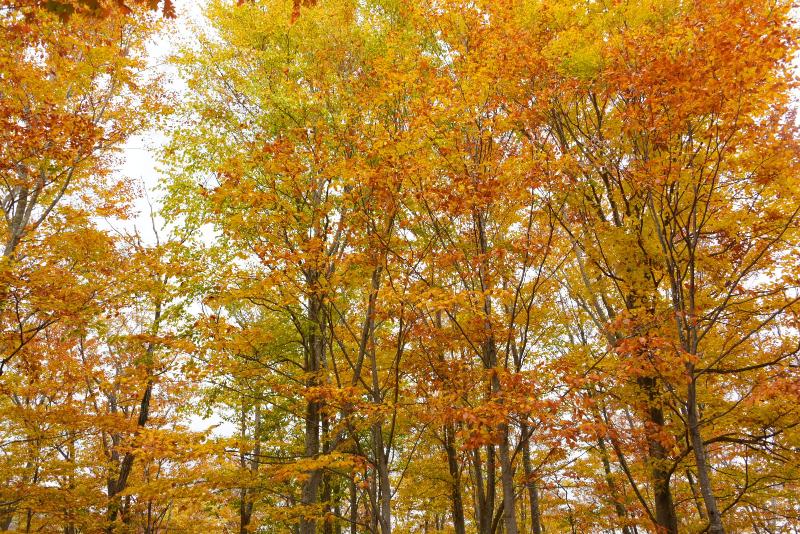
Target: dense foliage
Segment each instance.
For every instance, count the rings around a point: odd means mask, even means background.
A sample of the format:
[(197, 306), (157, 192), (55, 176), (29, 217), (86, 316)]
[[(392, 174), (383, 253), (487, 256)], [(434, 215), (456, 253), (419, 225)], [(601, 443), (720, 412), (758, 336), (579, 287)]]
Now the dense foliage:
[[(189, 40), (174, 40), (171, 68), (153, 67), (146, 44), (163, 27), (167, 40), (190, 21), (174, 17), (172, 2), (63, 0), (58, 2), (0, 0), (0, 247), (0, 531), (81, 533), (246, 532), (314, 534), (371, 533), (790, 533), (800, 529), (800, 134), (795, 114), (797, 26), (788, 0), (503, 0), (209, 0)], [(140, 183), (117, 172), (120, 148), (134, 135), (159, 130), (168, 136), (161, 155), (158, 202), (145, 225), (133, 206), (144, 196)], [(164, 89), (172, 68), (183, 80), (178, 91)]]

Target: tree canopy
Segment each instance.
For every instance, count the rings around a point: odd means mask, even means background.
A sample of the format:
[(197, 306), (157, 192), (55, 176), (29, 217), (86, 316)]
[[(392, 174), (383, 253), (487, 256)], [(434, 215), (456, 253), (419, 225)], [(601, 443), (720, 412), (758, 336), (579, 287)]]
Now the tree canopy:
[[(170, 1), (1, 1), (0, 6), (0, 247), (0, 530), (14, 532), (115, 533), (217, 532), (314, 534), (787, 533), (800, 529), (800, 135), (796, 113), (798, 26), (789, 0), (625, 1), (563, 0), (206, 0), (201, 22), (183, 19)], [(121, 150), (135, 135), (165, 135), (154, 191), (120, 171)], [(169, 66), (154, 65), (150, 43), (156, 36), (171, 43)]]

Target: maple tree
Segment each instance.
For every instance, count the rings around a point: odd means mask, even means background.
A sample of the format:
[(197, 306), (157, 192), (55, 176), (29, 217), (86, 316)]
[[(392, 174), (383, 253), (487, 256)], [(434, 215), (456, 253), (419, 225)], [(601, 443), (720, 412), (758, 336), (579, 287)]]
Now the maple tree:
[[(147, 41), (160, 26), (176, 34), (173, 2), (64, 0), (8, 2), (0, 3), (0, 107), (4, 221), (0, 270), (0, 529), (24, 532), (293, 532), (305, 534), (440, 532), (494, 534), (561, 532), (791, 532), (800, 525), (800, 329), (798, 134), (793, 102), (798, 31), (791, 2), (649, 0), (645, 2), (393, 0), (208, 0), (203, 21), (175, 44), (171, 63), (186, 86), (167, 95), (162, 77), (148, 69)], [(155, 125), (166, 133), (156, 205), (144, 232), (132, 206), (146, 193), (117, 171), (117, 150), (133, 135)]]

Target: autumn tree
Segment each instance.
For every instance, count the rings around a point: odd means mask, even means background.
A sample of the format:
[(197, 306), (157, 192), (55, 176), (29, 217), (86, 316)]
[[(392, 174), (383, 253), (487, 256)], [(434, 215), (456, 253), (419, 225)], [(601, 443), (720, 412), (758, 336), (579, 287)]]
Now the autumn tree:
[[(203, 21), (175, 41), (172, 62), (183, 82), (170, 102), (148, 65), (145, 43), (159, 25), (171, 25), (172, 2), (110, 0), (0, 2), (0, 94), (3, 256), (0, 267), (0, 528), (27, 531), (153, 533), (174, 530), (340, 534), (582, 532), (786, 532), (798, 526), (799, 332), (797, 133), (793, 104), (797, 34), (791, 2), (742, 0), (617, 2), (396, 0), (208, 0)], [(166, 129), (160, 192), (148, 226), (169, 228), (146, 240), (132, 208), (141, 191), (115, 171), (115, 151), (133, 134), (156, 122)]]
[[(151, 255), (135, 253), (135, 246), (108, 226), (130, 217), (137, 190), (134, 183), (113, 173), (116, 152), (131, 135), (142, 130), (160, 110), (163, 96), (158, 77), (146, 72), (145, 43), (158, 27), (154, 13), (108, 5), (102, 14), (77, 10), (66, 18), (33, 2), (2, 5), (2, 153), (0, 165), (4, 186), (4, 211), (1, 302), (4, 458), (8, 460), (3, 489), (3, 529), (13, 524), (26, 532), (44, 525), (63, 524), (66, 533), (101, 525), (97, 510), (108, 508), (112, 520), (119, 506), (118, 493), (129, 486), (134, 454), (126, 434), (127, 416), (138, 413), (139, 426), (145, 424), (153, 385), (146, 380), (138, 392), (140, 371), (149, 365), (155, 345), (138, 355), (137, 342), (126, 336), (144, 335), (159, 319), (144, 327), (134, 309), (144, 290), (136, 281), (140, 271), (126, 272), (126, 262), (138, 264), (150, 277)], [(119, 472), (105, 472), (106, 461), (120, 458)], [(96, 486), (96, 479), (113, 479), (105, 489)], [(129, 403), (134, 397), (142, 400), (137, 413)], [(91, 469), (97, 478), (85, 476)]]
[[(579, 12), (567, 36), (578, 30), (604, 36), (602, 46), (586, 40), (563, 58), (560, 70), (568, 91), (553, 100), (551, 128), (562, 154), (563, 176), (571, 189), (565, 203), (551, 206), (574, 245), (576, 283), (571, 290), (619, 359), (617, 370), (636, 384), (628, 403), (643, 420), (655, 499), (654, 511), (641, 501), (651, 519), (666, 532), (677, 532), (688, 512), (677, 512), (670, 480), (680, 465), (692, 458), (686, 481), (697, 499), (699, 520), (708, 522), (708, 532), (725, 532), (723, 514), (732, 515), (751, 482), (738, 481), (728, 448), (748, 443), (758, 450), (768, 434), (781, 435), (786, 427), (755, 431), (737, 429), (758, 393), (750, 377), (767, 369), (780, 377), (797, 351), (792, 328), (797, 287), (782, 260), (796, 248), (797, 200), (786, 188), (797, 164), (794, 126), (788, 98), (794, 82), (788, 67), (795, 36), (788, 23), (788, 3), (765, 10), (740, 3), (720, 2), (679, 8), (670, 4)], [(723, 498), (729, 485), (740, 487), (738, 497)], [(796, 423), (791, 412), (781, 421), (792, 428)], [(726, 482), (712, 480), (714, 470)]]

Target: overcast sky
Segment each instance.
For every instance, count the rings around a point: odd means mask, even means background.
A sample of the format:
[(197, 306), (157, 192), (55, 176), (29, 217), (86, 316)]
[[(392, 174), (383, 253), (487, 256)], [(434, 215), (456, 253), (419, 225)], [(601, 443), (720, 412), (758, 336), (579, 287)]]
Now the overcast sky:
[[(173, 20), (167, 21), (164, 31), (155, 37), (148, 47), (149, 60), (152, 70), (168, 75), (170, 88), (179, 92), (183, 86), (174, 69), (168, 63), (168, 58), (179, 46), (181, 42), (191, 39), (193, 28), (202, 23), (202, 10), (205, 0), (174, 0), (178, 16)], [(157, 159), (159, 150), (164, 144), (166, 140), (164, 132), (154, 130), (133, 137), (123, 146), (122, 160), (119, 172), (142, 183), (148, 191), (148, 195), (157, 210), (159, 194), (157, 187), (160, 177)], [(150, 227), (149, 214), (150, 210), (147, 200), (143, 198), (137, 204), (139, 219), (133, 223), (143, 232)]]

